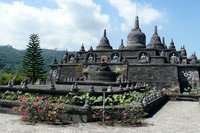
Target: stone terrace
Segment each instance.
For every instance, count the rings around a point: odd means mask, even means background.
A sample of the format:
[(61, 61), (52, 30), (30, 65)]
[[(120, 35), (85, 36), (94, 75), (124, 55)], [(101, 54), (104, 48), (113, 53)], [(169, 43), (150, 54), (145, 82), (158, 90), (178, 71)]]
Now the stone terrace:
[(196, 133), (200, 132), (200, 106), (198, 102), (174, 102), (170, 101), (156, 114), (151, 118), (146, 119), (145, 122), (145, 126), (137, 127), (111, 127), (99, 125), (96, 123), (79, 123), (79, 124), (59, 126), (42, 124), (31, 125), (27, 125), (27, 124), (21, 121), (19, 116), (6, 114), (0, 114), (1, 119), (0, 120), (0, 133), (120, 133), (124, 132), (129, 133)]

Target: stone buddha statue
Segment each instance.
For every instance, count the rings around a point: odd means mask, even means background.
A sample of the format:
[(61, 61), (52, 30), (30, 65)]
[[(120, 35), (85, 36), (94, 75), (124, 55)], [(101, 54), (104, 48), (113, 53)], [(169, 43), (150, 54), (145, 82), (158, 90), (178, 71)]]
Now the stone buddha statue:
[(107, 62), (107, 58), (106, 56), (102, 56), (101, 58), (101, 62), (97, 68), (93, 75), (94, 75), (93, 80), (98, 81), (108, 82), (112, 82), (116, 81), (116, 77), (115, 75), (111, 70)]
[(74, 56), (71, 56), (69, 62), (67, 63), (74, 63)]
[(107, 63), (101, 63), (99, 66), (98, 71), (111, 71)]
[(141, 63), (148, 63), (148, 56), (143, 53), (140, 58), (139, 61)]
[(118, 62), (119, 60), (119, 56), (116, 54), (115, 53), (111, 61), (112, 62)]
[(107, 63), (107, 57), (106, 56), (102, 56), (101, 59), (101, 64), (100, 62), (98, 69), (97, 67), (97, 71), (111, 71), (110, 68)]
[(94, 59), (91, 53), (90, 56), (88, 58), (88, 62), (93, 62)]
[(175, 56), (174, 52), (170, 59), (170, 63), (173, 64), (178, 64), (179, 62), (179, 58), (176, 56)]

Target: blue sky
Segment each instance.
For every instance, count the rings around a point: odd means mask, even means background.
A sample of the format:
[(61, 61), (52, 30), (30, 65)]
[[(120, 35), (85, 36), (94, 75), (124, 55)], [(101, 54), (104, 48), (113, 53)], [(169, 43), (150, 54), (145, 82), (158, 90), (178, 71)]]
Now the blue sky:
[(118, 48), (121, 39), (124, 39), (124, 46), (127, 42), (127, 36), (134, 25), (134, 19), (137, 11), (140, 19), (140, 27), (146, 35), (147, 40), (146, 44), (148, 44), (154, 30), (154, 26), (157, 25), (159, 30), (158, 33), (161, 37), (165, 36), (166, 43), (168, 47), (172, 37), (178, 51), (182, 45), (185, 45), (189, 57), (195, 50), (199, 58), (200, 56), (199, 42), (200, 32), (200, 16), (199, 14), (200, 10), (199, 6), (200, 2), (199, 0), (142, 0), (0, 0), (0, 45), (4, 45), (9, 44), (18, 49), (25, 49), (28, 42), (29, 35), (32, 33), (38, 33), (41, 39), (41, 47), (50, 49), (71, 50), (79, 50), (83, 42), (87, 50), (92, 45), (94, 49), (98, 44), (103, 33), (103, 29), (106, 28), (108, 33), (107, 34), (111, 44), (114, 48)]

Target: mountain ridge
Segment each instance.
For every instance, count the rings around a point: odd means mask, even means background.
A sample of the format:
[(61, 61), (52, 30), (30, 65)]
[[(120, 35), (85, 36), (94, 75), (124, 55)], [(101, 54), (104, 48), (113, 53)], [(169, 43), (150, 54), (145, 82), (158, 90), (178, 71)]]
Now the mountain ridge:
[[(0, 69), (4, 69), (2, 70), (8, 73), (12, 73), (19, 72), (21, 71), (21, 63), (26, 50), (19, 50), (14, 48), (10, 45), (0, 45)], [(47, 72), (50, 69), (49, 66), (55, 56), (59, 62), (62, 58), (65, 52), (65, 51), (54, 50), (50, 49), (42, 49), (42, 55), (44, 59), (45, 69)]]

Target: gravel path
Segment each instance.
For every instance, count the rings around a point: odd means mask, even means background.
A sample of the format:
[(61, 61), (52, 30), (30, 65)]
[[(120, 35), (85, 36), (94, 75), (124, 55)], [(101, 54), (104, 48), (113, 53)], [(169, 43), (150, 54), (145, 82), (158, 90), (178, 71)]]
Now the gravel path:
[(59, 126), (50, 125), (44, 124), (28, 125), (20, 120), (20, 117), (15, 115), (4, 114), (0, 114), (0, 133), (200, 133), (200, 107), (199, 103), (195, 102), (174, 102), (170, 101), (156, 114), (151, 118), (145, 120), (146, 126), (136, 127), (111, 127), (99, 125), (96, 123), (84, 123), (71, 125)]

